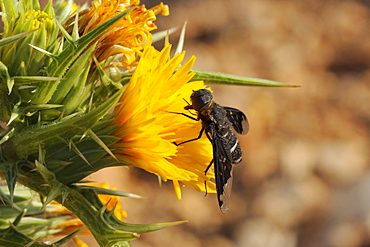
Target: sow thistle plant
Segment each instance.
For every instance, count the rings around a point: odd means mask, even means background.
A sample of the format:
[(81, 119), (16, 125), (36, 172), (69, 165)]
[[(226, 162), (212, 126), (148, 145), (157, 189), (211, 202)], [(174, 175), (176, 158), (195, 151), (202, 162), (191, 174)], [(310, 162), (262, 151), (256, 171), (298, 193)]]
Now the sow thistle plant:
[[(73, 238), (79, 246), (85, 246), (75, 235), (83, 233), (92, 234), (100, 246), (129, 246), (129, 242), (144, 233), (183, 223), (184, 221), (148, 224), (132, 224), (122, 221), (126, 214), (117, 197), (140, 197), (133, 194), (109, 188), (107, 184), (99, 185), (87, 184), (84, 178), (103, 168), (115, 166), (133, 166), (141, 168), (160, 177), (164, 181), (172, 181), (177, 198), (181, 199), (181, 186), (186, 185), (200, 191), (215, 192), (214, 175), (210, 170), (205, 176), (204, 172), (212, 157), (212, 148), (205, 136), (191, 145), (174, 145), (199, 134), (201, 123), (172, 112), (184, 112), (184, 99), (188, 100), (192, 92), (206, 87), (204, 83), (218, 83), (261, 86), (290, 86), (286, 84), (266, 80), (193, 70), (195, 57), (184, 60), (185, 52), (178, 52), (171, 57), (171, 44), (167, 43), (162, 50), (156, 50), (152, 45), (153, 39), (160, 37), (160, 32), (153, 38), (151, 32), (157, 28), (154, 23), (157, 15), (169, 15), (168, 5), (161, 4), (149, 9), (134, 0), (97, 0), (92, 2), (90, 7), (77, 5), (72, 1), (50, 1), (42, 10), (38, 1), (0, 0), (3, 31), (0, 43), (0, 121), (1, 125), (0, 142), (0, 174), (3, 182), (0, 188), (0, 246), (59, 246)], [(65, 236), (52, 244), (47, 241), (49, 236)]]

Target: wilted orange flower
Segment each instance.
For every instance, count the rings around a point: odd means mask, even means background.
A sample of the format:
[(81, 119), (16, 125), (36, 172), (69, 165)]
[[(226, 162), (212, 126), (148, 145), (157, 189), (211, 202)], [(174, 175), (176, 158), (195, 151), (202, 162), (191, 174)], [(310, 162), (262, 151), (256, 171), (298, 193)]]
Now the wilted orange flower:
[[(112, 56), (119, 54), (124, 56), (120, 62), (120, 66), (128, 67), (136, 65), (135, 61), (138, 54), (143, 49), (143, 43), (147, 42), (147, 37), (150, 31), (156, 29), (156, 25), (154, 23), (157, 14), (168, 15), (169, 11), (168, 6), (162, 3), (150, 9), (146, 9), (145, 5), (137, 6), (141, 2), (138, 0), (96, 0), (91, 3), (92, 7), (78, 13), (79, 17), (78, 25), (79, 35), (81, 36), (89, 32), (101, 24), (122, 12), (132, 7), (136, 7), (131, 12), (105, 31), (98, 41), (95, 53), (95, 56), (99, 62), (103, 61)], [(67, 23), (66, 30), (71, 33), (73, 28), (74, 16)]]

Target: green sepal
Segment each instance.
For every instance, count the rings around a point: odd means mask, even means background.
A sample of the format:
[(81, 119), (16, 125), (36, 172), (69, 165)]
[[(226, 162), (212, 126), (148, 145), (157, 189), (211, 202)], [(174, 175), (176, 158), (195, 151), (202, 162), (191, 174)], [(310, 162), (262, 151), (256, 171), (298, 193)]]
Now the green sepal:
[(0, 40), (0, 47), (1, 47), (8, 44), (15, 42), (28, 35), (36, 31), (36, 30), (37, 29), (26, 32), (20, 33), (9, 37), (3, 38)]
[[(46, 149), (45, 161), (45, 165), (56, 174), (58, 180), (65, 184), (69, 184), (77, 182), (94, 172), (106, 167), (117, 165), (125, 165), (112, 156), (113, 148), (112, 150), (108, 147), (120, 140), (120, 138), (112, 135), (99, 135), (98, 140), (94, 139), (98, 136), (92, 137), (92, 132), (88, 131), (89, 134), (79, 141), (81, 135), (77, 135), (68, 143), (61, 143)], [(108, 148), (109, 152), (106, 152)], [(61, 162), (63, 161), (69, 161), (67, 162)]]
[[(47, 161), (48, 160), (70, 160), (74, 158), (77, 154), (71, 150), (70, 145), (71, 144), (64, 143), (64, 142), (57, 145), (51, 147), (46, 150)], [(74, 142), (74, 144), (78, 149), (79, 151), (83, 153), (94, 152), (98, 150), (100, 150), (99, 149), (107, 154), (104, 150), (100, 149), (99, 145), (95, 141), (90, 138), (83, 138), (85, 139)], [(100, 135), (99, 137), (104, 144), (109, 146), (110, 145), (115, 143), (120, 140), (120, 138), (115, 136), (107, 135)], [(78, 136), (74, 137), (72, 141), (74, 141), (80, 136), (76, 135)]]
[(120, 242), (115, 242), (114, 245), (111, 246), (115, 247), (130, 247), (130, 245), (131, 247), (130, 242), (124, 241), (118, 241)]
[(72, 38), (62, 25), (59, 20), (55, 18), (54, 20), (58, 27), (61, 32), (65, 38), (67, 42), (71, 43), (69, 44), (75, 44), (72, 42), (74, 42), (73, 38)]
[[(54, 171), (56, 173), (58, 180), (66, 184), (70, 184), (78, 182), (81, 182), (81, 180), (93, 173), (97, 171), (107, 167), (118, 166), (123, 166), (124, 164), (120, 162), (118, 162), (109, 156), (109, 157), (105, 158), (101, 158), (95, 162), (91, 162), (91, 165), (84, 163), (86, 162), (80, 162), (75, 164), (81, 164), (77, 171), (74, 169), (78, 166), (76, 165), (72, 166), (70, 165)], [(104, 157), (106, 154), (105, 150), (104, 152), (101, 152), (101, 157)]]
[(60, 246), (64, 243), (68, 241), (74, 236), (79, 233), (83, 229), (80, 229), (72, 233), (60, 240), (51, 245), (40, 242), (34, 239), (36, 239), (48, 236), (46, 235), (56, 234), (62, 230), (58, 229), (49, 229), (66, 220), (67, 217), (59, 217), (56, 219), (51, 219), (49, 220), (45, 219), (33, 218), (29, 217), (23, 218), (25, 211), (17, 216), (13, 223), (7, 224), (9, 227), (0, 229), (0, 246), (25, 247), (23, 246), (42, 247), (53, 247)]
[(48, 57), (53, 58), (57, 58), (57, 55), (53, 54), (53, 53), (41, 48), (41, 47), (36, 46), (29, 43), (28, 44), (28, 45), (42, 54)]
[[(21, 107), (17, 105), (15, 105), (12, 111), (11, 116), (8, 122), (8, 125), (18, 118), (21, 122), (23, 116), (31, 116), (37, 111), (49, 110), (50, 109), (59, 108), (63, 106), (63, 105), (43, 104), (41, 105), (28, 105), (24, 107)], [(43, 113), (43, 118), (47, 116), (44, 115), (49, 113), (45, 112)]]
[[(0, 186), (0, 197), (1, 204), (0, 205), (1, 212), (1, 217), (4, 218), (9, 217), (13, 217), (15, 213), (16, 214), (18, 215), (22, 210), (16, 203), (16, 202), (19, 203), (26, 202), (30, 199), (22, 197), (15, 195), (14, 194), (12, 199), (9, 192), (9, 194), (4, 193), (1, 188), (3, 188), (6, 186)], [(2, 225), (0, 223), (0, 229)]]
[[(75, 18), (75, 22), (73, 27), (72, 34), (71, 36), (72, 40), (78, 40), (80, 38), (79, 31), (78, 23), (79, 17), (79, 12), (76, 12)], [(68, 38), (67, 40), (69, 40)]]
[(275, 87), (299, 87), (299, 85), (290, 84), (274, 81), (263, 79), (248, 77), (240, 76), (229, 74), (217, 72), (212, 72), (193, 69), (191, 70), (197, 73), (195, 75), (190, 81), (203, 81), (207, 83), (220, 84), (234, 85), (249, 86), (254, 86)]
[[(76, 99), (74, 99), (70, 96), (65, 99), (67, 94), (71, 91), (80, 91), (76, 89), (80, 85), (85, 86), (86, 77), (89, 71), (91, 60), (91, 56), (95, 49), (95, 45), (93, 45), (79, 57), (69, 69), (65, 76), (65, 80), (60, 82), (56, 89), (56, 90), (51, 99), (51, 103), (60, 103), (64, 100), (65, 103), (69, 103), (70, 98), (72, 98), (74, 104)], [(81, 103), (81, 101), (78, 102)]]
[[(35, 64), (41, 65), (42, 64), (42, 60), (46, 58), (45, 57), (44, 54), (34, 49), (30, 49), (30, 54), (28, 58), (28, 61), (26, 61), (28, 74), (33, 75), (35, 75), (39, 73), (42, 68), (43, 67), (35, 66)], [(49, 34), (46, 29), (46, 25), (41, 25), (37, 32), (36, 31), (34, 35), (32, 35), (33, 40), (29, 43), (32, 44), (37, 44), (37, 47), (41, 49), (47, 49), (48, 44), (46, 39), (50, 39)]]
[(17, 85), (25, 85), (47, 81), (57, 81), (64, 80), (64, 78), (51, 77), (43, 76), (12, 76), (14, 77), (10, 77), (14, 80), (14, 84)]
[(47, 167), (52, 171), (60, 170), (61, 169), (73, 163), (74, 162), (68, 161), (68, 162), (63, 160), (59, 160), (53, 159), (55, 160), (51, 160), (47, 162)]
[(107, 126), (104, 128), (97, 130), (95, 133), (99, 136), (110, 134), (112, 133), (120, 127), (120, 125), (110, 125), (112, 126)]
[[(17, 115), (25, 115), (29, 116), (33, 115), (34, 112), (39, 111), (52, 109), (59, 108), (63, 107), (63, 105), (53, 104), (42, 104), (38, 105), (30, 105), (23, 107), (14, 107), (13, 113)], [(12, 122), (14, 119), (12, 118), (8, 123), (8, 124)]]
[(50, 188), (47, 196), (45, 202), (44, 200), (43, 208), (58, 197), (62, 197), (61, 198), (62, 205), (68, 195), (70, 188), (57, 181), (55, 174), (50, 171), (41, 163), (36, 160), (35, 163), (36, 169), (38, 172), (43, 178), (47, 183)]
[(60, 110), (52, 109), (47, 109), (39, 112), (40, 116), (39, 114), (40, 118), (38, 118), (42, 121), (47, 121), (49, 122), (56, 119), (62, 115), (64, 113)]
[[(112, 113), (107, 113), (104, 118), (92, 126), (92, 130), (95, 132), (97, 132), (110, 126), (114, 119), (113, 118), (114, 114)], [(109, 134), (112, 132), (109, 132), (105, 134)]]
[[(65, 73), (69, 67), (81, 54), (86, 48), (92, 42), (108, 28), (132, 11), (135, 8), (133, 7), (119, 14), (95, 28), (91, 31), (85, 35), (84, 35), (75, 41), (75, 45), (67, 43), (61, 54), (60, 53), (56, 59), (55, 58), (48, 68), (48, 72), (50, 76), (57, 77), (63, 77)], [(57, 84), (46, 82), (47, 83), (40, 84), (36, 91), (32, 100), (32, 103), (37, 104), (47, 103), (51, 98), (55, 91), (57, 86)]]
[[(74, 143), (75, 142), (70, 142), (69, 145), (72, 151), (77, 154), (79, 158), (81, 158), (84, 162), (90, 166), (91, 166), (91, 165), (88, 160), (85, 156), (78, 148)], [(96, 156), (96, 154), (92, 154), (95, 156)]]
[(69, 234), (53, 244), (53, 246), (57, 246), (55, 247), (61, 246), (69, 241), (79, 233), (87, 227), (83, 227)]
[[(5, 82), (6, 85), (8, 89), (8, 94), (10, 94), (14, 85), (14, 81), (10, 76), (8, 72), (8, 69), (5, 64), (3, 64), (0, 60), (0, 83), (3, 84)], [(2, 91), (4, 87), (5, 88), (2, 84), (0, 88)], [(2, 92), (0, 93), (4, 94)]]
[(87, 68), (81, 71), (83, 71), (83, 72), (79, 78), (77, 80), (74, 86), (69, 92), (67, 96), (63, 99), (63, 104), (65, 105), (64, 110), (65, 114), (71, 114), (75, 111), (80, 110), (85, 110), (86, 106), (80, 108), (78, 107), (84, 104), (82, 103), (88, 101), (91, 96), (91, 89), (94, 85), (90, 83), (86, 84), (85, 83), (89, 74), (89, 69)]
[[(88, 133), (92, 140), (93, 140), (102, 148), (113, 158), (118, 161), (118, 160), (109, 148), (101, 138), (90, 129), (89, 128)], [(115, 137), (118, 138), (113, 142), (116, 142), (121, 138)], [(112, 137), (113, 140), (113, 136), (109, 136)]]
[[(23, 217), (25, 214), (26, 210), (23, 210), (14, 220), (8, 227), (4, 229), (0, 229), (0, 246), (24, 247), (25, 246), (39, 247), (44, 246), (52, 246), (54, 245), (50, 245), (39, 242), (27, 236), (20, 231), (17, 226), (21, 221)], [(41, 225), (40, 224), (38, 225), (42, 228), (40, 229), (47, 227), (47, 223), (46, 225), (45, 222)], [(34, 224), (33, 225), (31, 225), (36, 228), (33, 228), (27, 227), (32, 230), (37, 230), (38, 227)]]
[(0, 229), (0, 246), (7, 246), (18, 247), (31, 246), (32, 243), (32, 247), (51, 246), (40, 242), (37, 242), (18, 231), (14, 225), (10, 225), (8, 228), (4, 229)]
[(25, 12), (26, 12), (30, 10), (40, 10), (40, 5), (38, 0), (32, 0), (28, 1), (20, 1), (20, 3), (18, 3), (18, 7), (20, 5), (22, 6), (22, 10)]
[(0, 104), (1, 108), (0, 115), (0, 121), (2, 121), (6, 122), (10, 119), (11, 115), (12, 105), (11, 98), (10, 94), (14, 85), (14, 81), (10, 76), (8, 70), (8, 69), (5, 64), (3, 64), (0, 60)]
[(119, 89), (122, 88), (122, 85), (125, 85), (118, 82), (113, 81), (111, 77), (107, 75), (104, 69), (100, 63), (99, 63), (95, 57), (94, 58), (94, 62), (96, 66), (97, 70), (97, 71), (99, 74), (101, 83), (107, 87), (111, 85)]
[[(39, 146), (43, 147), (44, 145), (51, 146), (65, 141), (71, 138), (78, 133), (84, 131), (89, 128), (106, 114), (116, 103), (122, 94), (122, 89), (111, 96), (109, 99), (93, 110), (85, 114), (70, 119), (57, 121), (44, 126), (33, 126), (23, 129), (21, 133), (17, 133), (12, 140), (5, 142), (3, 148), (5, 156), (8, 152), (12, 154), (16, 153), (19, 159), (25, 158), (31, 154), (38, 152)], [(7, 157), (13, 159), (17, 157)]]
[(14, 227), (15, 226), (19, 226), (18, 225), (25, 214), (27, 210), (25, 209), (23, 210), (22, 211), (18, 216), (17, 216), (13, 222)]
[[(70, 10), (74, 9), (73, 8), (74, 3), (75, 4), (73, 0), (69, 0), (65, 1), (53, 1), (54, 3), (54, 9), (56, 17), (57, 20), (63, 23), (73, 14)], [(78, 9), (77, 12), (78, 14)]]
[[(61, 232), (63, 229), (61, 228), (51, 229), (71, 218), (70, 216), (59, 217), (44, 219), (30, 216), (26, 216), (22, 218), (20, 223), (16, 226), (16, 229), (23, 234), (33, 239), (43, 238), (49, 235), (57, 234)], [(7, 222), (6, 227), (9, 227), (9, 222)], [(42, 214), (42, 211), (39, 211), (38, 214)], [(14, 220), (12, 219), (6, 219), (9, 220)], [(15, 225), (14, 222), (13, 225)]]
[(6, 15), (3, 15), (2, 20), (4, 23), (4, 33), (8, 33), (14, 27), (10, 24), (13, 24), (18, 16), (18, 12), (16, 10), (16, 2), (12, 0), (4, 0), (0, 2), (1, 4), (1, 11), (4, 13), (6, 13)]
[(5, 176), (10, 196), (10, 201), (13, 202), (14, 195), (14, 191), (16, 183), (18, 176), (17, 169), (17, 165), (14, 163), (6, 161), (5, 163), (0, 164), (2, 166), (2, 170), (4, 170)]
[[(78, 155), (75, 156), (70, 159), (73, 164), (66, 166), (54, 171), (57, 176), (58, 180), (66, 184), (69, 184), (77, 182), (89, 175), (103, 168), (110, 166), (118, 165), (120, 163), (108, 155), (106, 159), (105, 157), (107, 155), (106, 151), (102, 150), (92, 150), (88, 152), (83, 153), (84, 159)], [(88, 162), (87, 164), (86, 159)]]
[[(0, 200), (2, 201), (0, 204), (0, 229), (8, 228), (12, 221), (19, 231), (31, 238), (40, 237), (44, 237), (50, 234), (62, 231), (62, 229), (55, 229), (51, 233), (49, 228), (56, 226), (72, 216), (62, 216), (54, 217), (53, 211), (60, 208), (60, 206), (50, 204), (44, 212), (40, 211), (42, 204), (37, 200), (32, 199), (36, 195), (25, 187), (21, 186), (18, 184), (15, 191), (13, 203), (11, 202), (9, 193), (4, 193), (3, 190), (7, 190), (5, 185), (0, 187)], [(36, 217), (41, 214), (47, 218), (38, 218)], [(53, 215), (49, 219), (49, 211)]]

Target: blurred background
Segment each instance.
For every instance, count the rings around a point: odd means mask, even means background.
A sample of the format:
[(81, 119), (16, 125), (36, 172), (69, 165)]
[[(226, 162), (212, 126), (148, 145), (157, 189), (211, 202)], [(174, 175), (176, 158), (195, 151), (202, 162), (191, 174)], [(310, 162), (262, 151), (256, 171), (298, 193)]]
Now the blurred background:
[[(339, 247), (365, 247), (370, 245), (370, 45), (370, 0), (305, 0), (235, 0), (231, 1), (211, 0), (167, 0), (171, 16), (158, 18), (156, 23), (160, 30), (182, 25), (187, 21), (185, 48), (188, 57), (193, 54), (198, 57), (194, 68), (261, 78), (302, 85), (298, 88), (266, 88), (212, 85), (215, 98), (219, 104), (239, 108), (247, 115), (251, 127), (248, 135), (239, 137), (243, 151), (243, 162), (234, 167), (234, 180), (229, 212), (223, 214), (219, 211), (216, 195), (212, 194), (206, 196), (189, 188), (183, 188), (183, 200), (177, 200), (171, 182), (159, 186), (157, 177), (136, 168), (114, 168), (104, 170), (87, 179), (98, 181), (105, 181), (123, 191), (135, 193), (147, 197), (143, 199), (121, 199), (128, 214), (127, 223), (149, 223), (188, 220), (186, 224), (143, 235), (132, 243), (133, 247), (159, 246), (194, 247), (277, 247), (312, 246)], [(140, 1), (149, 8), (161, 2), (154, 0)], [(178, 33), (170, 36), (172, 44), (178, 41)], [(90, 241), (88, 246), (98, 246)]]

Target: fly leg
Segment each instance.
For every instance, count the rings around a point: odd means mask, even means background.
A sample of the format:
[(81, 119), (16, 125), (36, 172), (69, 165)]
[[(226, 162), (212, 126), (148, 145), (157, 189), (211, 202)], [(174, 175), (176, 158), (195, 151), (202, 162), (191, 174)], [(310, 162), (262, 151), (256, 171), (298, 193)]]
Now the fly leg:
[[(205, 176), (212, 165), (214, 160), (212, 159), (210, 163), (207, 167), (205, 171), (204, 172)], [(206, 197), (208, 193), (207, 188), (207, 180), (205, 180), (204, 183), (205, 187), (205, 191), (206, 191), (205, 195)]]
[[(207, 175), (207, 173), (210, 168), (214, 162), (214, 159), (212, 159), (210, 163), (207, 167), (205, 171), (204, 172), (205, 175)], [(209, 132), (206, 131), (206, 135), (209, 140), (212, 144), (213, 146), (213, 142), (211, 137), (209, 133)], [(206, 193), (205, 196), (206, 196), (208, 192), (207, 191), (207, 186), (206, 182), (207, 182), (206, 180), (204, 181)]]
[[(204, 127), (203, 126), (197, 138), (195, 138), (179, 143), (174, 142), (175, 145), (178, 146), (182, 144), (186, 143), (200, 139), (204, 131)], [(182, 115), (196, 121), (199, 121), (199, 118), (196, 118), (191, 116), (184, 113), (174, 112), (168, 112), (170, 113)], [(187, 102), (186, 99), (185, 101)]]
[(201, 129), (199, 134), (198, 137), (192, 139), (179, 143), (174, 142), (175, 145), (178, 146), (182, 144), (198, 140), (202, 137), (204, 130), (203, 126), (202, 129)]
[(184, 113), (174, 112), (168, 112), (170, 113), (182, 115), (196, 121), (198, 121), (200, 120), (196, 118), (191, 116)]

